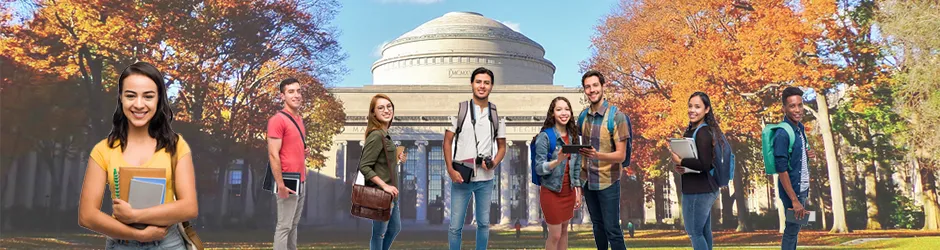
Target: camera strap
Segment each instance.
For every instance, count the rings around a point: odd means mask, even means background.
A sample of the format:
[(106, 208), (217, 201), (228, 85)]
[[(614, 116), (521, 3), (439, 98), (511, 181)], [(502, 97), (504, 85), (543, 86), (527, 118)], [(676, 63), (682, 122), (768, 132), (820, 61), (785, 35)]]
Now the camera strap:
[(474, 168), (473, 175), (471, 176), (475, 177), (476, 175), (476, 167), (477, 169), (476, 158), (477, 158), (481, 156), (479, 152), (479, 142), (477, 137), (476, 124), (476, 108), (472, 98), (468, 103), (468, 108), (470, 108), (471, 117), (472, 131), (474, 137), (475, 145), (476, 156), (474, 156)]

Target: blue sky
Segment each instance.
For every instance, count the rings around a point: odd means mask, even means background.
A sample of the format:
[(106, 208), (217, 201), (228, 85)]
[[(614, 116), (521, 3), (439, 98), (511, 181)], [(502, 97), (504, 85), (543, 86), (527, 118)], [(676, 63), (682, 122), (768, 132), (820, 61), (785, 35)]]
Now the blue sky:
[(390, 41), (428, 21), (453, 11), (468, 11), (477, 12), (489, 18), (500, 21), (542, 45), (546, 51), (546, 58), (552, 62), (556, 68), (554, 84), (574, 87), (580, 84), (579, 62), (586, 60), (591, 54), (590, 39), (595, 33), (595, 26), (618, 5), (619, 0), (592, 0), (589, 5), (578, 1), (499, 1), (493, 0), (473, 1), (441, 0), (351, 0), (341, 1), (342, 7), (333, 23), (340, 32), (338, 40), (349, 57), (345, 63), (350, 72), (343, 77), (341, 82), (335, 83), (335, 87), (356, 87), (372, 83), (371, 66), (379, 57), (378, 49), (383, 42)]

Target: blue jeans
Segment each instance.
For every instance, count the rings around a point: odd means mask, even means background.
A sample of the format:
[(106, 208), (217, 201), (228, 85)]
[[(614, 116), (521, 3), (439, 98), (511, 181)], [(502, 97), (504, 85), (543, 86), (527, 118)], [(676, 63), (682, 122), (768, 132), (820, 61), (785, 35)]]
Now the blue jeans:
[(179, 231), (178, 225), (172, 225), (166, 228), (167, 234), (163, 239), (151, 242), (142, 242), (134, 240), (121, 240), (107, 237), (105, 249), (112, 250), (150, 249), (177, 249), (186, 250), (186, 245)]
[(682, 194), (682, 213), (685, 229), (690, 238), (694, 250), (711, 250), (713, 247), (713, 239), (711, 227), (711, 209), (718, 196), (718, 191), (708, 193), (688, 194)]
[(372, 229), (372, 234), (370, 244), (370, 250), (388, 250), (401, 229), (400, 212), (399, 203), (397, 200), (393, 202), (393, 206), (389, 222), (373, 220)]
[(449, 249), (454, 250), (459, 250), (461, 246), (462, 231), (471, 195), (475, 198), (474, 208), (477, 226), (476, 237), (476, 249), (480, 250), (487, 249), (489, 234), (489, 223), (491, 196), (493, 189), (493, 180), (488, 181), (472, 182), (468, 184), (462, 184), (452, 183), (451, 188), (450, 221), (448, 233)]
[(626, 249), (624, 241), (623, 231), (620, 225), (620, 182), (618, 181), (607, 188), (602, 190), (591, 190), (587, 188), (583, 188), (585, 200), (591, 219), (593, 226), (593, 232), (597, 249), (608, 249), (608, 244), (612, 250)]
[[(786, 222), (785, 225), (785, 229), (782, 237), (781, 248), (782, 250), (796, 249), (798, 241), (798, 234), (801, 228), (800, 224)], [(809, 192), (797, 193), (800, 204), (803, 205), (804, 209), (806, 208), (806, 200)], [(792, 208), (792, 204), (788, 204), (784, 201), (784, 209), (788, 209)]]

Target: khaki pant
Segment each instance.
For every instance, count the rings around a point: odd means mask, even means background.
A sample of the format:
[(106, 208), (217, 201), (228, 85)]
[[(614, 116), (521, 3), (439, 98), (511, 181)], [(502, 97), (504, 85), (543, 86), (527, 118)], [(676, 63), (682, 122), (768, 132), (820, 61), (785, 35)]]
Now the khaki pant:
[(296, 194), (291, 194), (285, 199), (277, 198), (277, 223), (274, 238), (274, 242), (273, 246), (275, 250), (292, 250), (297, 249), (297, 229), (302, 213), (305, 197), (305, 186), (301, 184), (301, 187)]

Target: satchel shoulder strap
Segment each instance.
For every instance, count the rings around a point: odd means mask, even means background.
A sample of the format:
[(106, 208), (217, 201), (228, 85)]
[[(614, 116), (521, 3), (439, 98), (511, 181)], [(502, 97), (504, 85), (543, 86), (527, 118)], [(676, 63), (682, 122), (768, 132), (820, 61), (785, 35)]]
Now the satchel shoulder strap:
[[(173, 196), (174, 194), (174, 200), (176, 200), (176, 191), (175, 193), (176, 188), (175, 181), (177, 180), (175, 177), (175, 172), (178, 160), (178, 157), (175, 152), (174, 155), (171, 155), (171, 175), (172, 179), (174, 182), (174, 191)], [(182, 224), (183, 228), (190, 227), (191, 224), (190, 221), (184, 221), (183, 220)]]
[[(383, 147), (381, 153), (382, 151), (385, 155), (386, 153), (387, 161), (387, 166), (391, 175), (392, 181), (391, 185), (396, 187), (397, 188), (398, 187), (397, 182), (397, 173), (396, 168), (392, 167), (393, 164), (392, 159), (397, 159), (395, 158), (390, 158), (388, 153), (387, 152), (387, 145), (385, 136), (382, 136), (382, 139), (381, 139)], [(363, 154), (360, 154), (360, 162), (361, 162)], [(355, 186), (355, 181), (353, 181), (353, 186)], [(375, 130), (372, 132), (381, 131), (379, 130)], [(369, 180), (363, 180), (366, 181), (371, 181)]]
[(295, 126), (304, 144), (304, 147), (306, 150), (307, 146), (307, 145), (305, 141), (305, 135), (298, 124), (292, 117), (291, 115), (282, 110), (279, 112), (285, 115)]

